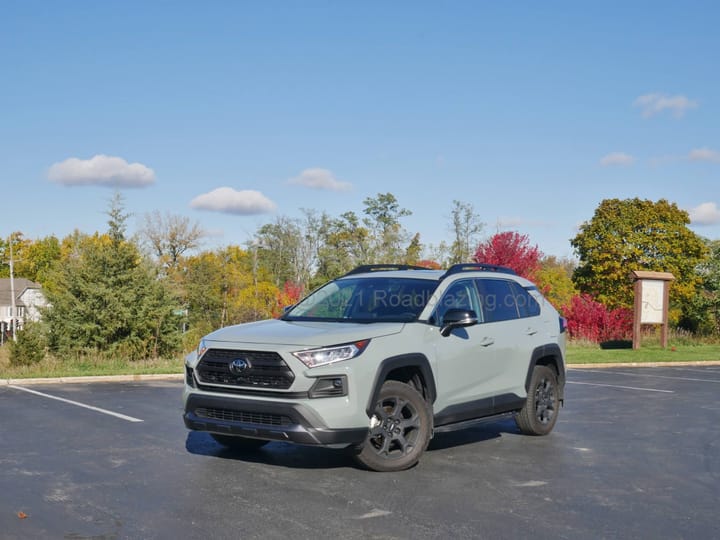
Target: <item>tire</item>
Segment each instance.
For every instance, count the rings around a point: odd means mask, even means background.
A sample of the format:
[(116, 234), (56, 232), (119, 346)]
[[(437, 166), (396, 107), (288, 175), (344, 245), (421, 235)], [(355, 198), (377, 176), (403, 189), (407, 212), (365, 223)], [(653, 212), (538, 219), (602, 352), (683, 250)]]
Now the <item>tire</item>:
[(409, 385), (396, 381), (386, 381), (382, 386), (375, 406), (373, 418), (378, 424), (371, 428), (365, 441), (356, 451), (354, 458), (363, 466), (373, 471), (388, 472), (404, 470), (417, 464), (428, 445), (432, 430), (432, 418), (430, 408), (420, 393)]
[(536, 366), (533, 371), (525, 404), (522, 409), (515, 417), (517, 425), (522, 433), (528, 435), (546, 435), (551, 432), (555, 425), (559, 410), (558, 376), (552, 368), (545, 366)]
[(256, 450), (269, 443), (271, 441), (243, 437), (210, 433), (210, 435), (216, 442), (229, 449), (241, 451), (249, 451)]

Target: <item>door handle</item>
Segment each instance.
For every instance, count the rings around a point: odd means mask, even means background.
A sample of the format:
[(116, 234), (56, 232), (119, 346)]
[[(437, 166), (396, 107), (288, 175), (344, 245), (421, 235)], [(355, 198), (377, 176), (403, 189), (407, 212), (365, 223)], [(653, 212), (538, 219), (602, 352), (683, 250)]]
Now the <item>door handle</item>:
[(530, 336), (535, 335), (538, 331), (534, 328), (528, 327), (525, 333)]
[(480, 341), (479, 345), (483, 347), (487, 347), (493, 344), (494, 344), (495, 340), (493, 338), (489, 337), (482, 338), (484, 339)]

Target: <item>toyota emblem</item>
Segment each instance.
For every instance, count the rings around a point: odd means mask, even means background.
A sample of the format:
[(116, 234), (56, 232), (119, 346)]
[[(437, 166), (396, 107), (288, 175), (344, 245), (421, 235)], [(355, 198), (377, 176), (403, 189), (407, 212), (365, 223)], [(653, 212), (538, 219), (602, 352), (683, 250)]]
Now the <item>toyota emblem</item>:
[(239, 374), (248, 369), (250, 366), (249, 362), (243, 358), (237, 358), (232, 361), (229, 365), (229, 369), (232, 373)]

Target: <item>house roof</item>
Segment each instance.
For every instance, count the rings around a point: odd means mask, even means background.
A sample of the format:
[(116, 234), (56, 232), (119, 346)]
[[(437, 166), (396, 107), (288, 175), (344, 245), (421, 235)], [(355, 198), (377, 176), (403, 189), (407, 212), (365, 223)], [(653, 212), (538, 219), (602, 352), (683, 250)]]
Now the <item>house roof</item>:
[[(25, 305), (18, 299), (26, 289), (41, 289), (41, 285), (26, 278), (14, 278), (14, 289), (17, 306), (23, 306)], [(0, 306), (8, 306), (12, 305), (10, 278), (0, 278)]]

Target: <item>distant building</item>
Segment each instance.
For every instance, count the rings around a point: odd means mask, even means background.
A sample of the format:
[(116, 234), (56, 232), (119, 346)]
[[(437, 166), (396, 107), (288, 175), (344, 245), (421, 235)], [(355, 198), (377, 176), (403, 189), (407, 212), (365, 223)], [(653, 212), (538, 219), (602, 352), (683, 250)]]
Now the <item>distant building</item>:
[(14, 285), (16, 314), (12, 313), (12, 300), (10, 278), (0, 278), (0, 331), (6, 332), (10, 329), (13, 318), (17, 320), (17, 328), (21, 329), (25, 321), (30, 321), (37, 322), (41, 318), (40, 309), (49, 305), (41, 289), (41, 285), (37, 283), (24, 278), (14, 278)]

